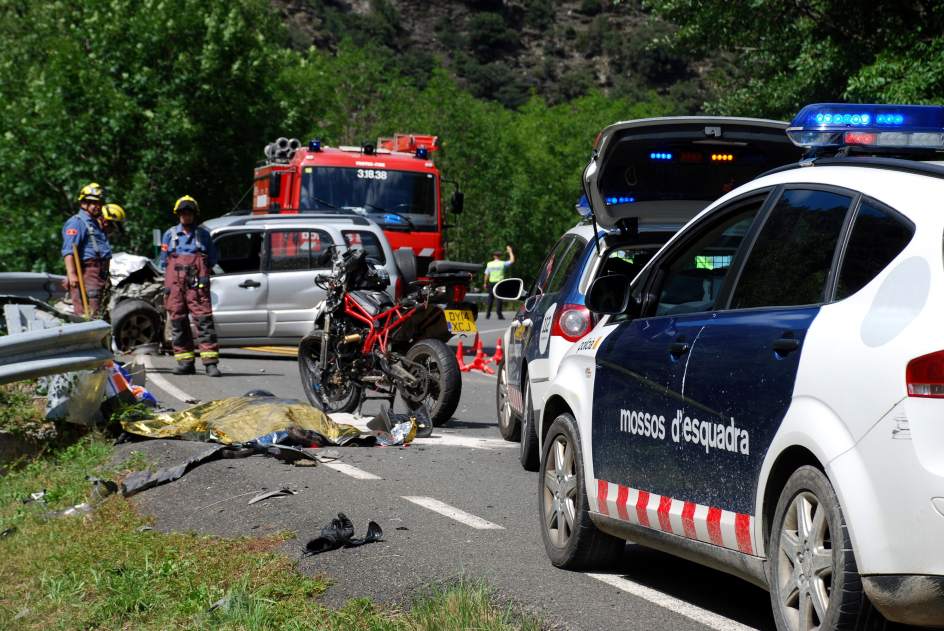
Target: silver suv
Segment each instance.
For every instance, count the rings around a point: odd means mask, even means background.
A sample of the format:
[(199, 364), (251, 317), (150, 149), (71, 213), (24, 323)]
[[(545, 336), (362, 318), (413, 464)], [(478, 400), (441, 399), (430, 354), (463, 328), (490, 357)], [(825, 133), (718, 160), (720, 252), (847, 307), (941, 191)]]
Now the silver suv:
[(323, 298), (324, 292), (313, 283), (317, 273), (330, 270), (330, 246), (363, 248), (390, 276), (389, 292), (393, 297), (399, 284), (399, 275), (390, 246), (378, 225), (366, 218), (333, 214), (306, 215), (249, 215), (215, 228), (212, 222), (206, 223), (220, 255), (211, 280), (211, 296), (214, 319), (220, 344), (224, 346), (260, 345), (296, 345), (313, 327), (314, 306)]

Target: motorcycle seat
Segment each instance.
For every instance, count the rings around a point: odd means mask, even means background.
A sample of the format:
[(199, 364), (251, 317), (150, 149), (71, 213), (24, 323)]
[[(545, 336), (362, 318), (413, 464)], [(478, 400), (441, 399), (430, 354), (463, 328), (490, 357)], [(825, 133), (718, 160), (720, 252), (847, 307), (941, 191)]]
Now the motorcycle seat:
[(349, 296), (370, 315), (374, 316), (387, 309), (393, 306), (393, 301), (387, 293), (382, 291), (364, 290), (355, 290), (349, 292)]
[(433, 274), (437, 274), (458, 273), (462, 272), (475, 274), (482, 270), (482, 265), (473, 263), (468, 263), (443, 260), (431, 262), (428, 269), (428, 273)]

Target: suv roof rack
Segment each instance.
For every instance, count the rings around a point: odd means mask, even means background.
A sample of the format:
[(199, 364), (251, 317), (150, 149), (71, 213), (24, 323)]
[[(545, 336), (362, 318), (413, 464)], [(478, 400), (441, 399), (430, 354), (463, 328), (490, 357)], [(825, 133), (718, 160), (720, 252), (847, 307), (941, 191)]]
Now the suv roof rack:
[(757, 176), (758, 178), (773, 174), (798, 168), (830, 166), (847, 166), (891, 170), (922, 175), (944, 179), (944, 166), (930, 163), (899, 158), (890, 158), (867, 156), (838, 156), (803, 159), (797, 163), (793, 163), (772, 169)]
[(371, 222), (367, 219), (361, 216), (354, 214), (324, 213), (294, 213), (292, 214), (267, 214), (251, 215), (229, 225), (243, 225), (255, 222), (284, 221), (303, 221), (316, 220), (321, 222), (334, 223), (352, 223), (356, 225), (368, 226)]

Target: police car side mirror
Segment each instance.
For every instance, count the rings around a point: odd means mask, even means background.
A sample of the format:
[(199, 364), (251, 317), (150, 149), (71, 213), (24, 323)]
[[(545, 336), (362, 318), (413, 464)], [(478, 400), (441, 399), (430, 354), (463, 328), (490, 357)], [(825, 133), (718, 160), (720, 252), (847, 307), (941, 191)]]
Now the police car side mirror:
[(508, 278), (500, 281), (493, 286), (492, 291), (493, 296), (498, 299), (510, 301), (519, 300), (524, 297), (525, 293), (524, 284), (523, 280), (519, 278)]
[(630, 280), (627, 276), (620, 274), (614, 274), (599, 277), (593, 281), (586, 296), (585, 303), (588, 309), (594, 313), (614, 315), (625, 312), (629, 306), (630, 298)]
[(460, 214), (463, 210), (464, 204), (464, 193), (458, 190), (453, 193), (451, 200), (451, 209), (452, 213), (456, 214)]

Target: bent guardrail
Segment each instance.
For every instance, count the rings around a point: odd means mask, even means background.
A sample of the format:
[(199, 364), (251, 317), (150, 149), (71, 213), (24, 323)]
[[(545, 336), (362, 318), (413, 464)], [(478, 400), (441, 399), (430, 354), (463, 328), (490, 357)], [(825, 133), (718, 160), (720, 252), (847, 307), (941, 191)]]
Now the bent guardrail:
[(58, 327), (35, 330), (0, 337), (0, 384), (52, 374), (96, 368), (114, 357), (110, 349), (111, 326), (101, 319), (87, 322), (65, 324)]

